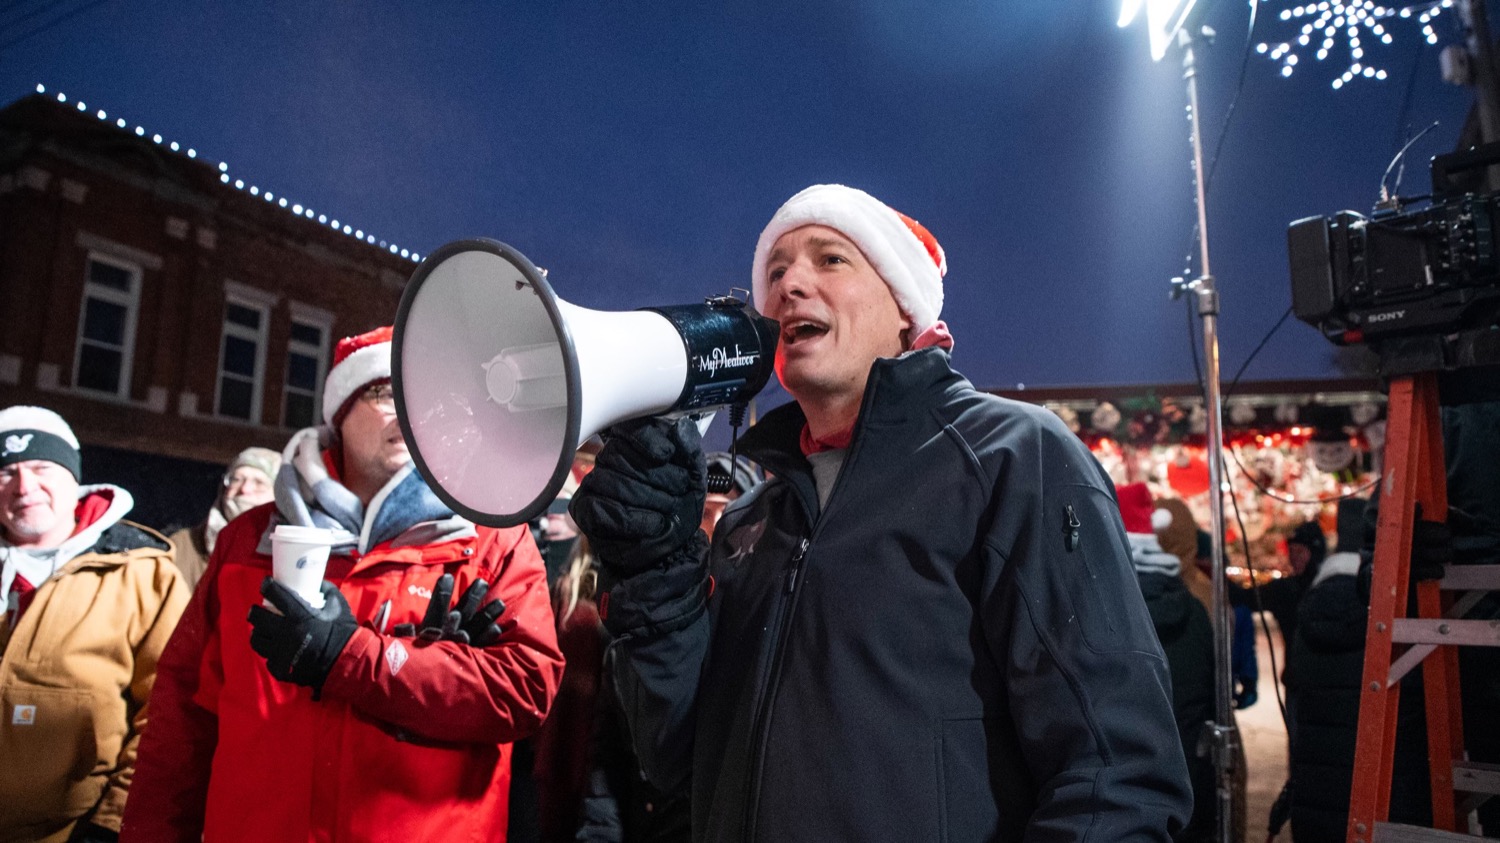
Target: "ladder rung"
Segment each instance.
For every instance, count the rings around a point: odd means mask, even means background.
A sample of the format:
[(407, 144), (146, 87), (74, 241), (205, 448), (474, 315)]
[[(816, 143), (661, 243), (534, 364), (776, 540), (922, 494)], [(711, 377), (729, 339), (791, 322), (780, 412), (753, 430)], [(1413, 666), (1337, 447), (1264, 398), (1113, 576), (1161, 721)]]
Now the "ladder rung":
[(1451, 565), (1444, 565), (1444, 575), (1439, 584), (1440, 588), (1447, 590), (1469, 590), (1500, 591), (1500, 565)]
[(1402, 643), (1477, 646), (1500, 646), (1500, 620), (1477, 620), (1410, 618), (1395, 618), (1392, 627), (1392, 641)]
[(1470, 793), (1482, 793), (1492, 795), (1500, 795), (1500, 764), (1465, 761), (1456, 761), (1453, 765), (1453, 783), (1455, 789)]
[(1383, 822), (1375, 824), (1375, 832), (1371, 839), (1371, 843), (1469, 843), (1482, 838), (1422, 827)]

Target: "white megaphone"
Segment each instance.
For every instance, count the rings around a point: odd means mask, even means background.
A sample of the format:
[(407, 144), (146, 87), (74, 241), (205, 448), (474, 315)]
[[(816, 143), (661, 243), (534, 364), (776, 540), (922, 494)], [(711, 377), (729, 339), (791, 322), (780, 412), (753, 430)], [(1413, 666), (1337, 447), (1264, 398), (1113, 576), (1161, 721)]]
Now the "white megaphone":
[(701, 304), (609, 313), (575, 306), (557, 297), (539, 270), (520, 253), (496, 240), (478, 239), (453, 242), (434, 251), (419, 265), (404, 292), (394, 326), (392, 373), (398, 418), (416, 465), (436, 494), (458, 514), (489, 526), (515, 526), (541, 514), (561, 491), (579, 444), (617, 422), (647, 416), (698, 412), (748, 402), (770, 379), (779, 327), (743, 301), (726, 295)]

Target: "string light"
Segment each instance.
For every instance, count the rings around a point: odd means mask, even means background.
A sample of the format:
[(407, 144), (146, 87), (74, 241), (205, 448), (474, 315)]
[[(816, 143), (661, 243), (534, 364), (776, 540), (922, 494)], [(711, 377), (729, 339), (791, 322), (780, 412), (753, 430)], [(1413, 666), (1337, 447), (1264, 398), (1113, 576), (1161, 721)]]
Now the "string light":
[[(252, 196), (260, 196), (267, 202), (288, 210), (295, 215), (327, 225), (335, 231), (350, 236), (359, 241), (385, 249), (387, 242), (352, 226), (341, 224), (337, 219), (331, 220), (324, 214), (316, 214), (314, 210), (299, 203), (292, 203), (285, 197), (278, 197), (270, 191), (263, 191), (257, 186), (252, 185), (247, 188)], [(198, 159), (198, 153), (195, 148), (184, 148), (179, 142), (166, 140), (161, 134), (152, 133), (149, 137), (154, 144), (167, 146), (173, 153), (184, 154), (190, 159)], [(216, 162), (220, 184), (233, 186), (236, 190), (245, 190), (247, 186), (243, 179), (232, 179), (228, 172), (228, 162)], [(389, 243), (389, 252), (414, 261), (420, 261), (420, 255)], [(116, 118), (114, 124), (117, 128), (128, 132), (132, 130), (125, 118)], [(64, 92), (58, 91), (52, 95), (58, 103), (68, 103), (69, 99)], [(135, 137), (146, 138), (148, 134), (143, 126), (136, 125), (133, 130)], [(79, 113), (86, 113), (90, 110), (84, 101), (77, 101), (73, 105)], [(102, 122), (109, 122), (106, 110), (98, 109), (94, 116)], [(39, 95), (49, 94), (45, 84), (37, 83), (34, 92)]]
[(1341, 40), (1350, 64), (1330, 82), (1336, 90), (1356, 79), (1386, 80), (1389, 74), (1372, 61), (1368, 51), (1375, 46), (1390, 46), (1394, 39), (1388, 27), (1392, 20), (1416, 17), (1424, 39), (1430, 44), (1436, 44), (1439, 38), (1431, 22), (1445, 9), (1452, 7), (1452, 0), (1434, 0), (1398, 9), (1373, 0), (1324, 0), (1299, 4), (1281, 10), (1277, 16), (1280, 21), (1297, 25), (1296, 33), (1286, 41), (1256, 44), (1256, 52), (1281, 65), (1279, 74), (1290, 78), (1299, 66), (1299, 48), (1312, 49), (1315, 61), (1324, 62), (1330, 58)]

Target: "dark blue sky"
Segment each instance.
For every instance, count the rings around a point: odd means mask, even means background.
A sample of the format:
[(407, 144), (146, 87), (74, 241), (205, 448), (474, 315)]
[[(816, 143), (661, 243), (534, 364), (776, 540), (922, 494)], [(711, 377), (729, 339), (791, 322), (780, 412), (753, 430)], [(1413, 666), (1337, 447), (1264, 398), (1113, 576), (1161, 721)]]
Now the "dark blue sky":
[[(424, 254), (447, 240), (483, 235), (506, 241), (548, 270), (558, 292), (579, 305), (607, 309), (693, 301), (731, 286), (746, 287), (754, 239), (779, 202), (809, 183), (835, 181), (864, 188), (925, 223), (945, 246), (950, 264), (944, 315), (958, 340), (954, 363), (982, 387), (1187, 381), (1192, 377), (1183, 305), (1167, 301), (1168, 278), (1181, 272), (1194, 216), (1179, 52), (1152, 64), (1143, 27), (1118, 30), (1116, 0), (724, 0), (366, 3), (295, 0), (111, 0), (0, 52), (0, 101), (25, 96), (38, 82), (229, 164), (230, 174)], [(1366, 55), (1391, 77), (1331, 90), (1335, 68), (1305, 59), (1291, 80), (1254, 55), (1212, 186), (1209, 238), (1223, 300), (1222, 347), (1227, 378), (1289, 304), (1284, 227), (1292, 220), (1349, 208), (1368, 211), (1403, 124), (1443, 123), (1417, 145), (1405, 192), (1424, 193), (1427, 157), (1452, 149), (1471, 95), (1438, 79), (1437, 56), (1409, 21), (1391, 25), (1397, 43)], [(1211, 151), (1239, 73), (1249, 9), (1245, 0), (1203, 0), (1219, 39), (1200, 56), (1205, 124)], [(1251, 367), (1250, 379), (1332, 375), (1331, 348), (1314, 330), (1291, 319)], [(1297, 34), (1276, 16), (1293, 1), (1263, 2), (1256, 41), (1279, 42)], [(0, 26), (41, 2), (17, 0), (0, 9)], [(48, 17), (0, 31), (0, 45)], [(1446, 42), (1456, 37), (1448, 14), (1437, 29)], [(1348, 65), (1342, 43), (1326, 64)]]

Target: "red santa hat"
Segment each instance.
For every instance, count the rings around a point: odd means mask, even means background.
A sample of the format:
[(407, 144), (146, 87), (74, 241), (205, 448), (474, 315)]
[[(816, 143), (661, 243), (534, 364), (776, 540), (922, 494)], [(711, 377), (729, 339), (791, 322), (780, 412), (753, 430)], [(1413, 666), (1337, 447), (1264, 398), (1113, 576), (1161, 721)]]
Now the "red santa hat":
[(1151, 535), (1170, 526), (1172, 522), (1172, 515), (1169, 510), (1156, 508), (1151, 494), (1146, 484), (1140, 482), (1117, 486), (1117, 496), (1123, 522), (1127, 533)]
[(947, 269), (945, 254), (933, 235), (918, 222), (898, 212), (862, 190), (840, 185), (814, 185), (798, 193), (781, 206), (763, 231), (756, 246), (752, 270), (752, 288), (756, 307), (764, 311), (768, 290), (766, 267), (769, 253), (782, 234), (807, 225), (822, 225), (836, 230), (854, 242), (888, 286), (901, 311), (912, 321), (912, 337), (920, 334), (937, 323), (943, 304), (943, 279)]
[(373, 383), (390, 380), (392, 371), (391, 356), (393, 327), (384, 326), (362, 334), (340, 340), (336, 347), (333, 364), (325, 381), (323, 399), (323, 419), (329, 425), (336, 428), (354, 400), (364, 388)]

